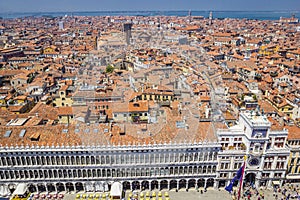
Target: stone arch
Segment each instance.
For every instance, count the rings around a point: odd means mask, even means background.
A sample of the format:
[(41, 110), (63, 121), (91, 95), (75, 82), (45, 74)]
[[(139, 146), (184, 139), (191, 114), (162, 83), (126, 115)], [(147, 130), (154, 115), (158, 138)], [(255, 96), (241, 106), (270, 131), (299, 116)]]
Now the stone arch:
[(82, 174), (83, 178), (86, 178), (87, 177), (87, 173), (85, 169), (83, 171), (82, 169)]
[(196, 180), (194, 179), (190, 179), (188, 182), (188, 188), (190, 189), (191, 188), (195, 188), (196, 186)]
[(95, 191), (98, 192), (103, 192), (104, 191), (103, 184), (101, 181), (96, 181), (98, 182), (95, 182), (94, 186), (95, 184)]
[(44, 172), (44, 177), (47, 178), (49, 177), (48, 172), (48, 170), (44, 170), (43, 174)]
[(60, 192), (65, 191), (65, 187), (63, 183), (57, 183), (56, 186), (58, 192)]
[(173, 167), (170, 167), (170, 174), (173, 175), (174, 173), (174, 171)]
[(209, 178), (207, 181), (206, 186), (207, 188), (215, 186), (214, 185), (214, 179), (213, 178)]
[(255, 183), (256, 175), (255, 173), (249, 173), (245, 175), (244, 183), (253, 184)]
[(130, 182), (126, 181), (124, 181), (123, 184), (123, 188), (126, 192), (126, 190), (130, 190), (131, 189), (130, 186)]
[(16, 157), (16, 161), (17, 165), (21, 165), (21, 162), (20, 157)]
[(111, 169), (107, 169), (107, 177), (111, 177)]
[(212, 173), (215, 173), (216, 171), (216, 166), (213, 166), (212, 169)]
[(135, 190), (140, 190), (140, 182), (138, 181), (133, 181), (132, 184), (132, 189)]
[(142, 181), (141, 186), (142, 186), (142, 190), (149, 190), (149, 181)]
[(213, 167), (209, 166), (207, 168), (207, 173), (211, 173), (212, 172), (212, 168)]
[(24, 158), (22, 155), (21, 160), (22, 165), (26, 165), (26, 163), (25, 156)]
[(102, 169), (102, 177), (107, 177), (107, 174), (105, 169)]
[(160, 183), (160, 190), (167, 189), (168, 189), (168, 181), (166, 180), (162, 180)]
[(13, 193), (17, 186), (15, 185), (17, 184), (10, 183), (12, 184), (8, 184), (8, 189), (9, 189), (11, 193)]
[(188, 168), (188, 174), (193, 174), (193, 168), (194, 167), (190, 166)]
[(153, 190), (154, 189), (158, 189), (158, 181), (157, 180), (153, 180), (152, 182), (151, 180), (151, 189)]
[(179, 173), (180, 175), (184, 174), (184, 167), (181, 166), (179, 169)]
[(78, 169), (78, 173), (77, 173), (79, 178), (81, 178), (83, 175), (82, 170)]
[(70, 182), (69, 182), (67, 183), (66, 184), (66, 191), (69, 192), (74, 191), (74, 184)]
[(31, 183), (27, 185), (28, 189), (31, 193), (37, 192), (37, 189), (35, 185)]
[(199, 167), (195, 166), (193, 168), (193, 174), (198, 174), (198, 168)]
[(95, 163), (95, 157), (93, 156), (91, 156), (91, 160), (90, 160), (92, 165), (96, 164)]
[(68, 165), (72, 164), (70, 162), (70, 157), (68, 156), (66, 156), (66, 164)]
[(79, 182), (78, 182), (76, 183), (75, 184), (75, 190), (79, 192), (80, 191), (84, 191), (84, 187), (83, 183)]
[(91, 169), (88, 169), (87, 172), (88, 177), (91, 178), (92, 177), (92, 173)]
[(206, 186), (205, 185), (205, 179), (199, 179), (197, 182), (197, 184), (198, 188)]
[(171, 179), (170, 184), (169, 188), (170, 186), (170, 190), (173, 189), (177, 189), (177, 180), (172, 180)]
[(12, 157), (11, 160), (12, 165), (16, 165), (16, 161), (15, 157)]
[(41, 165), (41, 161), (40, 157), (36, 157), (36, 161), (37, 165)]
[(19, 171), (20, 177), (22, 179), (24, 179), (25, 178), (24, 171), (22, 170)]
[(2, 164), (3, 166), (8, 165), (5, 163), (7, 163), (4, 157), (1, 158)]
[(178, 167), (174, 167), (174, 174), (176, 175), (180, 174), (179, 173)]
[(185, 179), (181, 179), (179, 182), (179, 186), (178, 189), (186, 188), (187, 182)]
[(34, 178), (34, 174), (32, 170), (29, 170), (29, 176), (30, 178)]
[(26, 161), (27, 165), (31, 165), (30, 157), (26, 157)]
[[(26, 170), (24, 170), (24, 175), (25, 179), (28, 179), (29, 177), (29, 172)], [(1, 176), (1, 178), (2, 178), (2, 177)]]
[(38, 183), (40, 184), (37, 184), (38, 191), (39, 193), (44, 192), (46, 192), (46, 186), (42, 183)]
[(51, 183), (47, 183), (46, 185), (48, 192), (55, 192), (56, 190), (55, 189), (55, 185)]

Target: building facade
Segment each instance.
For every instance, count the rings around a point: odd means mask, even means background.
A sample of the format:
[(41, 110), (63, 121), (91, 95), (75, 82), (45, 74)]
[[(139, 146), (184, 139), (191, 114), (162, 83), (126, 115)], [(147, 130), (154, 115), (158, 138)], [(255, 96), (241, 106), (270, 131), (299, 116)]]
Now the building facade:
[[(286, 179), (286, 182), (296, 182), (296, 183), (300, 181), (300, 142), (300, 138), (297, 132), (294, 132), (294, 134), (289, 134), (287, 145), (290, 150), (290, 154), (288, 163)], [(291, 131), (293, 131), (292, 129)]]
[(244, 161), (243, 156), (247, 156), (245, 171), (245, 184), (255, 185), (256, 187), (263, 186), (271, 187), (276, 185), (281, 186), (284, 182), (290, 151), (286, 146), (288, 131), (287, 129), (279, 130), (271, 130), (271, 124), (267, 117), (258, 111), (253, 111), (249, 112), (247, 111), (240, 114), (238, 124), (228, 129), (220, 130), (217, 131), (219, 143), (222, 145), (222, 149), (218, 154), (218, 179), (221, 186), (227, 185), (233, 178), (238, 169), (241, 167)]
[(216, 143), (174, 144), (162, 144), (131, 146), (68, 146), (46, 147), (42, 146), (10, 147), (1, 147), (0, 152), (1, 157), (0, 162), (0, 174), (2, 186), (10, 189), (14, 188), (20, 183), (27, 183), (31, 192), (59, 192), (64, 191), (68, 192), (75, 191), (107, 191), (113, 182), (117, 181), (123, 184), (124, 189), (138, 190), (147, 189), (183, 189), (216, 187), (217, 159), (217, 154), (220, 150), (221, 146)]

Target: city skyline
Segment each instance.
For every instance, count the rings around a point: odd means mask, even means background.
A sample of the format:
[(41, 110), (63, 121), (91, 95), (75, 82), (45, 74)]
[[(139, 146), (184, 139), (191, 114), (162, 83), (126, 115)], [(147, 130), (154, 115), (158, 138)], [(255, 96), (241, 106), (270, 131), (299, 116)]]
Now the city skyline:
[(67, 0), (43, 2), (36, 0), (29, 0), (25, 1), (13, 0), (10, 1), (0, 0), (0, 12), (60, 12), (64, 11), (68, 12), (81, 11), (139, 11), (162, 10), (162, 11), (171, 10), (202, 10), (225, 11), (300, 11), (300, 6), (299, 2), (292, 0), (283, 1), (275, 0), (271, 1), (267, 0), (260, 1), (256, 0), (251, 1), (229, 0), (219, 1), (215, 0), (209, 1), (197, 0), (191, 0), (187, 3), (179, 0), (167, 0), (162, 2), (157, 0), (147, 2), (135, 0), (128, 0), (122, 1), (118, 0), (104, 1), (89, 0), (84, 2), (77, 0), (71, 1)]

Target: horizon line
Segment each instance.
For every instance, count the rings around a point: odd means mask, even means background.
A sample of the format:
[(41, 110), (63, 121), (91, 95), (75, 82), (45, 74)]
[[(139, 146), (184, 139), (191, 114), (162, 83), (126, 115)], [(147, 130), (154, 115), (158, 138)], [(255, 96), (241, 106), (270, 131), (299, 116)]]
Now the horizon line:
[(213, 10), (209, 9), (205, 10), (194, 10), (190, 9), (182, 10), (175, 10), (169, 9), (171, 10), (93, 10), (86, 10), (68, 11), (0, 11), (0, 13), (47, 13), (68, 12), (66, 13), (75, 12), (85, 12), (89, 13), (96, 12), (171, 12), (189, 12), (187, 11), (196, 12), (210, 12), (208, 11), (217, 12), (300, 12), (300, 10)]

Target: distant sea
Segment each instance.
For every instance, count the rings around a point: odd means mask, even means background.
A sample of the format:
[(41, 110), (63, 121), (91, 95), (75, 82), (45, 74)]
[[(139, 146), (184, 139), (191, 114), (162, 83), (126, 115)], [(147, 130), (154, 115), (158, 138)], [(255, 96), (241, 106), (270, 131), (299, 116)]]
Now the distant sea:
[[(53, 17), (59, 17), (67, 15), (70, 16), (187, 16), (189, 11), (91, 11), (89, 12), (6, 12), (0, 13), (0, 17), (5, 18), (12, 18), (35, 17), (40, 17), (44, 16)], [(223, 19), (226, 18), (248, 19), (267, 20), (277, 20), (281, 17), (291, 17), (293, 13), (297, 18), (300, 18), (300, 11), (213, 11), (213, 18)], [(207, 19), (210, 11), (191, 11), (191, 16), (203, 16)]]

